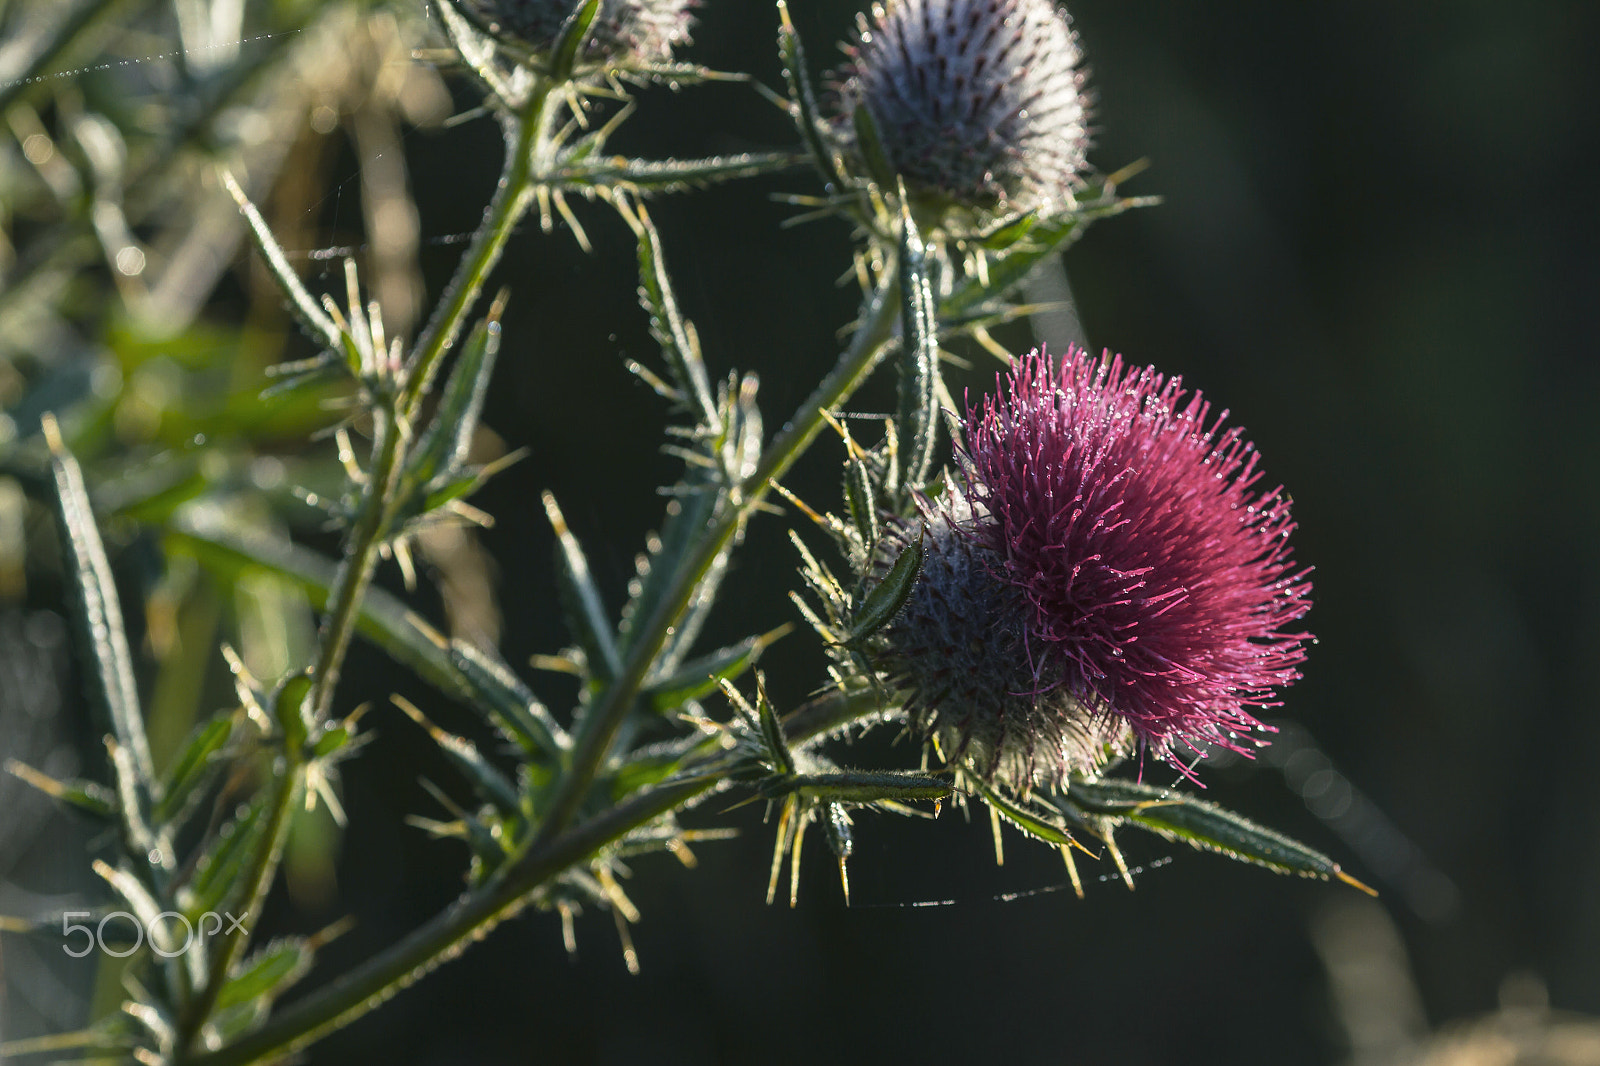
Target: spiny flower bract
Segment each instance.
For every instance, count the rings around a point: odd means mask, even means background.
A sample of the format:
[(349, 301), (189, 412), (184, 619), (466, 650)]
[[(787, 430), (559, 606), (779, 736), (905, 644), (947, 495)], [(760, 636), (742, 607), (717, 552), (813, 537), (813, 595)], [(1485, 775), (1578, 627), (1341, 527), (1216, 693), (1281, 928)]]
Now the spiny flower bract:
[[(699, 0), (602, 0), (586, 46), (585, 59), (653, 63), (669, 61), (673, 47), (689, 43), (690, 10)], [(458, 4), (495, 35), (516, 41), (533, 53), (547, 52), (559, 38), (566, 23), (582, 5), (581, 0), (458, 0)]]
[(1173, 762), (1216, 746), (1244, 752), (1262, 727), (1251, 709), (1272, 705), (1275, 688), (1297, 679), (1307, 634), (1285, 630), (1309, 610), (1307, 571), (1295, 571), (1287, 539), (1293, 527), (1287, 499), (1278, 489), (1257, 493), (1257, 454), (1241, 433), (1178, 379), (1073, 349), (1057, 366), (1042, 350), (1017, 361), (998, 394), (969, 409), (963, 432), (962, 485), (925, 504), (922, 523), (901, 523), (883, 545), (891, 553), (914, 536), (925, 537), (925, 564), (918, 588), (886, 632), (879, 665), (905, 695), (912, 721), (944, 744), (947, 756), (1021, 789), (1092, 771), (1109, 757), (1138, 746)]
[(937, 198), (976, 209), (1049, 210), (1070, 206), (1088, 146), (1081, 55), (1067, 15), (1050, 0), (891, 0), (874, 6), (873, 19), (859, 16), (857, 42), (845, 49), (849, 60), (838, 74), (836, 136), (855, 151), (854, 112), (861, 106), (870, 114), (887, 161), (914, 195)]
[(972, 534), (978, 518), (961, 489), (951, 488), (942, 500), (926, 505), (920, 522), (894, 524), (882, 545), (892, 559), (910, 539), (922, 538), (923, 568), (904, 605), (885, 632), (887, 652), (879, 658), (894, 683), (907, 694), (906, 712), (922, 734), (937, 737), (947, 759), (975, 767), (983, 775), (1024, 785), (1037, 781), (1059, 782), (1067, 772), (1091, 775), (1129, 748), (1128, 730), (1113, 717), (1088, 714), (1065, 685), (1058, 662), (1031, 655), (1026, 628), (1018, 623), (1030, 609), (1024, 591), (993, 576), (993, 553)]

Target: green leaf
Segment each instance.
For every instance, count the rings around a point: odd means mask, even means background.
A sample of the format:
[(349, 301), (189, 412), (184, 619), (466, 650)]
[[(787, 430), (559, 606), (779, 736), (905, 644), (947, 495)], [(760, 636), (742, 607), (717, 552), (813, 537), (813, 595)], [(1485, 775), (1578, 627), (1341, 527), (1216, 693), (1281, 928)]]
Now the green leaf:
[[(487, 315), (474, 328), (460, 352), (441, 392), (432, 420), (415, 443), (407, 460), (405, 492), (409, 495), (436, 491), (459, 479), (468, 483), (449, 498), (466, 494), (476, 483), (476, 477), (460, 478), (485, 401), (501, 340), (500, 320), (509, 292), (503, 288), (494, 300)], [(447, 501), (425, 498), (423, 506), (431, 509)]]
[(879, 493), (874, 479), (865, 462), (858, 458), (852, 458), (846, 463), (843, 493), (852, 525), (863, 547), (870, 551), (877, 543), (881, 533), (879, 519)]
[(790, 17), (786, 2), (779, 0), (778, 9), (780, 17), (779, 50), (790, 98), (791, 114), (817, 168), (830, 191), (841, 191), (845, 184), (836, 157), (822, 137), (820, 111), (812, 87), (801, 42)]
[(923, 546), (920, 537), (904, 547), (885, 576), (863, 599), (854, 613), (852, 628), (844, 644), (855, 645), (886, 625), (903, 606), (918, 578), (923, 557)]
[(760, 790), (768, 799), (795, 793), (805, 799), (834, 803), (866, 804), (936, 800), (949, 796), (952, 790), (952, 779), (911, 772), (841, 770), (836, 772), (813, 774), (788, 774), (776, 776), (762, 783)]
[(306, 672), (288, 677), (277, 690), (273, 700), (273, 714), (283, 734), (285, 751), (294, 759), (300, 758), (308, 743), (313, 729), (314, 713), (307, 700), (312, 688), (312, 681)]
[(1059, 219), (1037, 222), (1032, 229), (1027, 242), (1014, 245), (988, 264), (985, 277), (971, 275), (940, 301), (939, 312), (942, 318), (954, 318), (967, 314), (990, 300), (1000, 298), (1023, 281), (1036, 265), (1049, 255), (1065, 247), (1082, 234), (1083, 223), (1077, 215)]
[(609, 620), (580, 544), (569, 528), (553, 495), (546, 490), (542, 496), (548, 519), (558, 539), (557, 558), (557, 586), (565, 609), (564, 615), (571, 634), (587, 655), (589, 671), (597, 679), (608, 682), (616, 677), (620, 669), (620, 659)]
[[(769, 755), (773, 758), (775, 766), (786, 776), (793, 776), (796, 766), (781, 724), (771, 703), (767, 698), (760, 674), (757, 674), (757, 699), (756, 708), (757, 720)], [(725, 691), (732, 686), (724, 684)]]
[(1029, 211), (1014, 218), (1003, 220), (991, 229), (980, 236), (979, 241), (985, 249), (992, 251), (1003, 251), (1011, 247), (1029, 233), (1038, 220), (1038, 215)]
[(504, 663), (466, 642), (452, 639), (447, 650), (450, 663), (475, 692), (473, 707), (487, 713), (501, 732), (529, 754), (546, 756), (570, 747), (570, 740), (542, 703)]
[(631, 81), (656, 83), (676, 88), (714, 82), (745, 81), (749, 76), (738, 72), (722, 72), (699, 64), (677, 61), (661, 63), (644, 63), (617, 69), (616, 73)]
[[(716, 520), (723, 501), (722, 495), (712, 482), (713, 472), (692, 465), (680, 490), (668, 500), (658, 536), (650, 538), (649, 550), (644, 556), (619, 628), (619, 637), (624, 650), (631, 646), (635, 620), (650, 617), (677, 570), (696, 544), (698, 536)], [(657, 660), (660, 669), (673, 669), (683, 658), (674, 651), (681, 646), (675, 637)], [(725, 571), (726, 553), (714, 563), (703, 589), (712, 589)]]
[(613, 155), (591, 163), (571, 161), (558, 169), (551, 183), (584, 191), (599, 189), (619, 189), (641, 196), (675, 193), (704, 187), (721, 182), (780, 172), (803, 163), (808, 158), (798, 152), (747, 153), (698, 159), (642, 160)]
[(60, 781), (15, 759), (7, 759), (4, 766), (8, 772), (52, 798), (100, 818), (110, 818), (116, 814), (116, 801), (112, 792), (96, 782), (82, 780)]
[(899, 269), (902, 298), (902, 336), (899, 362), (898, 451), (898, 488), (903, 500), (923, 488), (933, 464), (939, 420), (938, 386), (940, 381), (938, 327), (934, 291), (930, 276), (932, 264), (902, 197)]
[(113, 576), (95, 521), (79, 465), (63, 444), (54, 417), (47, 414), (41, 422), (49, 447), (56, 492), (54, 498), (59, 535), (78, 609), (74, 613), (91, 660), (93, 698), (106, 714), (118, 745), (126, 754), (136, 780), (119, 784), (119, 791), (141, 797), (158, 786), (140, 708), (136, 680)]
[(285, 991), (311, 968), (314, 952), (305, 938), (291, 937), (275, 940), (253, 953), (245, 962), (243, 969), (225, 983), (217, 998), (216, 1010), (224, 1010), (259, 1000), (270, 1000)]
[(721, 416), (711, 392), (707, 372), (693, 328), (680, 313), (667, 270), (658, 232), (642, 204), (632, 210), (618, 200), (618, 210), (636, 234), (640, 304), (650, 317), (651, 334), (658, 343), (682, 402), (693, 396), (697, 419), (714, 432), (721, 429)]
[[(509, 671), (465, 644), (452, 644), (387, 591), (373, 587), (363, 599), (357, 624), (358, 632), (447, 695), (492, 715), (513, 738), (548, 754), (566, 747), (568, 740), (543, 707)], [(166, 533), (169, 550), (189, 552), (209, 569), (228, 577), (251, 567), (274, 575), (304, 592), (314, 608), (324, 608), (338, 568), (332, 561), (292, 543), (240, 525), (217, 506), (201, 505), (187, 508), (176, 517)]]
[(551, 67), (551, 77), (558, 82), (567, 82), (571, 80), (577, 66), (578, 60), (594, 26), (601, 4), (600, 0), (586, 0), (567, 20), (552, 50)]
[(693, 757), (704, 753), (708, 745), (716, 742), (703, 733), (669, 743), (635, 750), (629, 753), (628, 760), (617, 769), (611, 778), (611, 796), (617, 802), (639, 790), (659, 783), (676, 773)]
[(876, 123), (865, 104), (858, 105), (852, 115), (852, 122), (856, 140), (856, 147), (872, 181), (885, 191), (897, 187), (897, 172), (889, 161), (883, 146)]
[(1183, 841), (1199, 849), (1210, 850), (1279, 872), (1326, 879), (1332, 877), (1359, 885), (1327, 856), (1282, 834), (1256, 824), (1239, 815), (1189, 795), (1131, 781), (1106, 779), (1094, 782), (1072, 781), (1065, 799), (1083, 811), (1142, 827), (1168, 840)]
[(326, 759), (335, 755), (344, 750), (352, 738), (351, 730), (343, 725), (334, 725), (324, 728), (313, 743), (311, 755), (316, 759)]
[(698, 699), (715, 691), (723, 680), (731, 681), (745, 673), (759, 658), (764, 649), (786, 632), (789, 626), (768, 634), (749, 638), (736, 644), (690, 661), (669, 676), (648, 684), (641, 690), (660, 714), (674, 710), (690, 700)]
[(1009, 799), (987, 785), (979, 778), (974, 777), (965, 779), (979, 794), (987, 805), (1019, 830), (1044, 842), (1059, 847), (1078, 846), (1066, 828), (1016, 802)]
[(482, 800), (493, 806), (503, 818), (519, 819), (521, 812), (521, 797), (515, 785), (468, 740), (440, 729), (426, 718), (419, 709), (401, 696), (391, 696), (392, 701), (405, 713), (425, 729), (447, 759), (469, 782)]
[(1034, 220), (1024, 236), (990, 259), (984, 275), (972, 274), (939, 302), (939, 317), (945, 321), (954, 320), (970, 314), (991, 300), (997, 300), (1018, 285), (1041, 260), (1068, 247), (1080, 237), (1092, 221), (1112, 216), (1150, 201), (1133, 198), (1117, 198), (1108, 185), (1089, 192), (1075, 211), (1051, 218)]
[(248, 224), (258, 250), (262, 255), (269, 272), (295, 312), (302, 325), (321, 344), (336, 351), (344, 349), (346, 337), (301, 282), (267, 223), (229, 171), (222, 169), (221, 176), (223, 183), (238, 205)]
[(232, 710), (217, 714), (194, 729), (167, 774), (164, 795), (155, 808), (154, 819), (159, 824), (169, 823), (195, 796), (216, 767), (213, 758), (223, 747), (233, 732), (234, 718)]
[(185, 912), (192, 920), (209, 911), (220, 911), (230, 896), (256, 849), (256, 844), (265, 830), (266, 815), (270, 800), (269, 790), (261, 790), (221, 831), (201, 856), (197, 864), (184, 905)]

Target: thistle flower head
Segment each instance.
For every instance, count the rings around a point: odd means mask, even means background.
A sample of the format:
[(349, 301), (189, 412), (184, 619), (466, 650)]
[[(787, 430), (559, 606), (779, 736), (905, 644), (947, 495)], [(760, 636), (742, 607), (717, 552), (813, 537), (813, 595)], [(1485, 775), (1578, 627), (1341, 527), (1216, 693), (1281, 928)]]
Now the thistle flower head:
[[(602, 0), (584, 55), (590, 61), (666, 62), (675, 46), (689, 43), (690, 10), (699, 0)], [(461, 6), (497, 37), (510, 38), (535, 54), (548, 51), (558, 40), (568, 19), (582, 6), (582, 0), (458, 0)]]
[(888, 0), (874, 5), (873, 18), (859, 17), (857, 43), (846, 48), (848, 61), (839, 74), (836, 137), (859, 155), (854, 116), (859, 107), (869, 113), (887, 163), (906, 183), (909, 192), (979, 209), (1048, 210), (1070, 204), (1088, 145), (1080, 53), (1067, 15), (1051, 0)]
[[(1257, 493), (1256, 453), (1237, 427), (1225, 429), (1199, 393), (1187, 394), (1179, 380), (1074, 350), (1057, 366), (1040, 350), (1016, 362), (999, 395), (969, 410), (964, 429), (963, 488), (927, 505), (924, 573), (905, 608), (886, 630), (881, 665), (907, 695), (912, 720), (986, 774), (1022, 788), (1092, 769), (1133, 742), (1170, 761), (1215, 746), (1241, 751), (1261, 725), (1251, 709), (1272, 705), (1275, 687), (1296, 680), (1307, 634), (1284, 631), (1310, 608), (1305, 571), (1294, 571), (1287, 538), (1294, 525), (1281, 490)], [(905, 525), (894, 536), (902, 542), (918, 532)]]

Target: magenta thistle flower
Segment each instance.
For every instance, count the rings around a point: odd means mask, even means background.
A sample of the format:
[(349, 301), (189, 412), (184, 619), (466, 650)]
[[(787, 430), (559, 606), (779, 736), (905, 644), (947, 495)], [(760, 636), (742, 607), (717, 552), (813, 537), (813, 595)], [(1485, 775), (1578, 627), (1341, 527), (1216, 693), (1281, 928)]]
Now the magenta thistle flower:
[[(1286, 631), (1309, 610), (1307, 571), (1294, 569), (1287, 539), (1294, 526), (1282, 490), (1257, 492), (1257, 455), (1238, 427), (1225, 428), (1199, 393), (1186, 393), (1180, 380), (1073, 349), (1058, 367), (1041, 350), (1017, 361), (1000, 395), (969, 409), (964, 429), (963, 488), (926, 507), (924, 573), (906, 606), (886, 631), (886, 670), (905, 692), (915, 724), (983, 772), (1022, 787), (1092, 770), (1133, 743), (1170, 761), (1217, 746), (1242, 752), (1262, 727), (1252, 710), (1273, 705), (1275, 688), (1298, 679), (1306, 633)], [(914, 527), (901, 527), (896, 541), (919, 535)]]
[(889, 164), (913, 192), (977, 208), (1050, 209), (1068, 205), (1085, 164), (1088, 137), (1081, 57), (1068, 17), (1052, 0), (890, 0), (874, 5), (874, 19), (859, 18), (857, 43), (847, 48), (848, 62), (839, 73), (836, 137), (854, 149), (854, 112), (862, 106), (870, 113)]

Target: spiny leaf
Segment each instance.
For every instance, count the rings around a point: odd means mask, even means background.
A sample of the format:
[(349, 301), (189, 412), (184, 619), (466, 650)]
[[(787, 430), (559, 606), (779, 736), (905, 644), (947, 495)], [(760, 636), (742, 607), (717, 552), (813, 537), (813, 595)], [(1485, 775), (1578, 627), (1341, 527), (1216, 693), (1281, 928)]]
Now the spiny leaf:
[(304, 286), (288, 261), (286, 255), (263, 217), (228, 170), (222, 169), (220, 173), (223, 184), (234, 199), (247, 221), (256, 245), (270, 273), (304, 326), (318, 342), (333, 350), (341, 350), (345, 344), (345, 335), (324, 311), (321, 305)]
[(433, 418), (412, 449), (406, 476), (411, 492), (436, 489), (457, 476), (464, 464), (482, 411), (500, 344), (501, 333), (500, 318), (508, 297), (508, 290), (502, 289), (495, 298), (488, 313), (471, 333), (463, 346), (442, 391)]
[(789, 630), (789, 625), (767, 634), (753, 637), (688, 662), (671, 675), (646, 685), (642, 691), (659, 713), (667, 713), (691, 700), (698, 699), (716, 690), (721, 681), (737, 679), (757, 661), (764, 649)]
[(1095, 782), (1072, 782), (1066, 799), (1086, 811), (1139, 826), (1170, 840), (1183, 841), (1201, 849), (1216, 851), (1238, 860), (1259, 865), (1278, 872), (1325, 879), (1332, 877), (1371, 891), (1345, 873), (1330, 858), (1305, 845), (1207, 801), (1141, 783), (1114, 779), (1105, 779)]
[(310, 969), (313, 959), (313, 950), (305, 938), (291, 937), (275, 940), (255, 952), (246, 960), (243, 969), (225, 984), (218, 996), (216, 1006), (218, 1011), (263, 999), (270, 999), (282, 993)]
[(905, 206), (902, 188), (901, 229), (899, 268), (902, 297), (902, 336), (899, 363), (899, 390), (897, 463), (899, 470), (898, 487), (903, 499), (922, 489), (933, 465), (939, 419), (938, 323), (930, 274), (932, 264), (915, 225)]
[(852, 119), (857, 149), (872, 181), (882, 190), (895, 189), (897, 182), (897, 173), (888, 159), (875, 121), (867, 107), (863, 104), (856, 108), (852, 115)]
[(400, 709), (425, 729), (446, 757), (468, 780), (483, 801), (495, 807), (503, 818), (520, 818), (521, 798), (515, 785), (468, 740), (442, 730), (429, 721), (413, 703), (395, 694), (391, 699)]
[(619, 200), (618, 210), (636, 234), (640, 304), (649, 315), (652, 335), (659, 345), (679, 394), (695, 399), (696, 418), (714, 433), (721, 429), (721, 417), (710, 389), (707, 371), (692, 329), (679, 310), (667, 270), (658, 232), (645, 208), (640, 204), (636, 210)]
[(558, 590), (564, 603), (566, 620), (572, 635), (585, 652), (590, 670), (600, 681), (609, 681), (617, 676), (621, 661), (613, 637), (611, 624), (580, 544), (569, 528), (553, 495), (546, 490), (542, 497), (548, 519), (558, 539), (557, 560)]
[(60, 781), (14, 759), (7, 759), (5, 769), (18, 778), (54, 799), (101, 818), (109, 818), (116, 814), (116, 803), (112, 792), (96, 782), (80, 780)]
[(95, 701), (105, 710), (118, 744), (126, 754), (137, 779), (125, 790), (140, 797), (159, 787), (139, 705), (136, 680), (112, 572), (95, 521), (79, 465), (63, 444), (55, 419), (47, 413), (41, 421), (50, 452), (56, 491), (54, 498), (60, 536), (78, 606), (74, 616), (81, 628), (91, 660)]
[(233, 731), (234, 720), (232, 711), (220, 713), (201, 723), (193, 730), (167, 774), (165, 792), (154, 813), (155, 821), (163, 824), (171, 821), (197, 794), (204, 782), (210, 777), (215, 765), (213, 757), (223, 748)]
[(547, 755), (570, 747), (570, 740), (542, 703), (504, 663), (467, 642), (452, 639), (447, 648), (450, 663), (477, 692), (472, 706), (487, 712), (500, 730), (528, 754)]
[(1023, 832), (1047, 843), (1061, 847), (1078, 846), (1076, 841), (1065, 828), (1009, 799), (977, 778), (969, 778), (966, 783), (977, 791), (987, 805), (1001, 817)]
[(792, 775), (796, 769), (782, 726), (771, 703), (767, 698), (761, 674), (757, 673), (757, 696), (756, 711), (759, 725), (769, 752), (779, 769), (786, 774)]
[(863, 548), (870, 550), (878, 541), (880, 534), (878, 488), (865, 462), (858, 458), (851, 458), (846, 465), (844, 487), (844, 496), (852, 525)]
[(570, 164), (561, 168), (554, 180), (564, 186), (582, 189), (619, 189), (641, 196), (685, 191), (727, 181), (780, 172), (804, 162), (807, 157), (794, 152), (763, 152), (694, 159), (641, 160), (618, 156), (606, 157), (591, 163)]
[(779, 50), (790, 97), (793, 118), (829, 191), (842, 190), (844, 183), (835, 157), (822, 138), (820, 112), (812, 87), (801, 42), (790, 17), (786, 2), (779, 0), (778, 9), (780, 17)]
[(262, 790), (246, 805), (241, 808), (201, 856), (190, 884), (184, 910), (192, 919), (208, 911), (221, 911), (255, 850), (257, 842), (265, 830), (266, 811), (270, 800), (267, 790)]
[(979, 242), (983, 247), (992, 251), (1005, 251), (1029, 233), (1038, 220), (1038, 216), (1030, 211), (1014, 218), (1003, 220), (988, 231), (979, 236)]
[[(551, 753), (567, 746), (567, 738), (536, 699), (505, 669), (464, 644), (452, 644), (406, 608), (404, 604), (386, 590), (369, 589), (358, 616), (358, 632), (447, 695), (490, 712), (513, 739), (533, 750)], [(239, 525), (216, 508), (205, 506), (188, 508), (176, 518), (167, 533), (169, 548), (187, 550), (212, 570), (228, 576), (244, 568), (256, 568), (275, 575), (305, 592), (314, 608), (324, 608), (338, 568), (334, 562), (297, 545)]]
[(576, 68), (579, 57), (591, 33), (601, 5), (600, 0), (586, 0), (569, 17), (552, 51), (551, 64), (551, 77), (558, 82), (570, 81)]
[(853, 624), (845, 644), (855, 645), (886, 625), (903, 606), (919, 576), (923, 557), (923, 546), (920, 537), (907, 543), (883, 578), (863, 599), (852, 618)]
[(951, 320), (969, 314), (988, 301), (1000, 298), (1023, 281), (1036, 264), (1048, 256), (1064, 249), (1081, 237), (1090, 222), (1115, 215), (1150, 201), (1133, 198), (1119, 198), (1102, 188), (1098, 199), (1089, 199), (1073, 213), (1055, 218), (1037, 220), (1028, 229), (1025, 240), (1019, 240), (991, 259), (984, 274), (970, 276), (939, 302), (940, 319)]
[(770, 779), (762, 788), (763, 794), (771, 798), (792, 792), (807, 800), (868, 805), (890, 801), (922, 801), (943, 799), (952, 792), (952, 783), (949, 778), (909, 772), (885, 771), (864, 771), (842, 769), (836, 772), (812, 774), (790, 774)]

